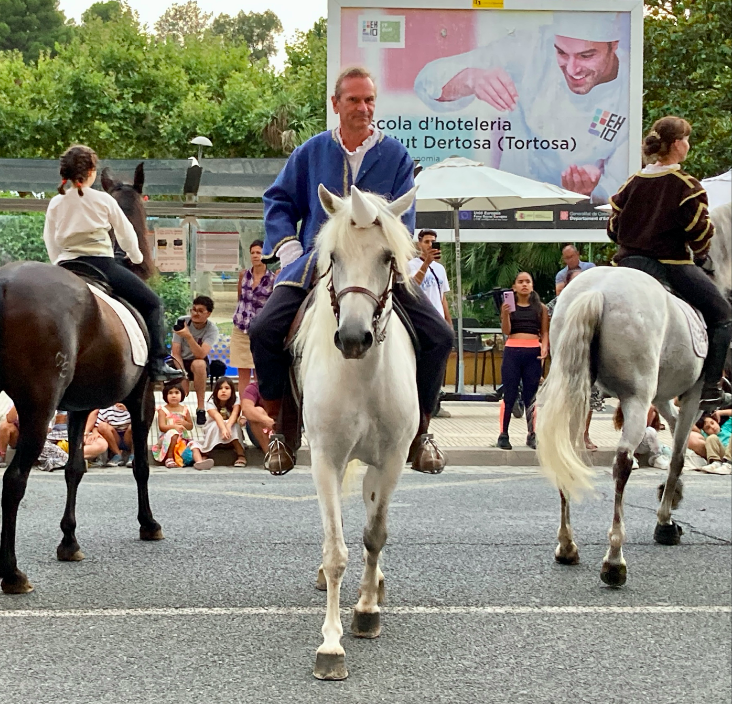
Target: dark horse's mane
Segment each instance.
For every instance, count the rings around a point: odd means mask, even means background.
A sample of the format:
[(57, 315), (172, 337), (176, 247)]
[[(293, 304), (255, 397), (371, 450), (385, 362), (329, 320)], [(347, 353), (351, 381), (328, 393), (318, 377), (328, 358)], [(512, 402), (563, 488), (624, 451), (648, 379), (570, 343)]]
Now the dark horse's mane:
[[(147, 235), (146, 214), (142, 198), (142, 190), (144, 183), (144, 164), (140, 163), (135, 170), (134, 183), (131, 185), (114, 180), (108, 167), (102, 171), (101, 181), (104, 190), (115, 198), (123, 211), (132, 224), (137, 234), (139, 247), (144, 261), (140, 264), (131, 264), (127, 260), (126, 264), (130, 270), (144, 280), (148, 280), (156, 271)], [(114, 239), (114, 231), (111, 232), (115, 246), (115, 255), (125, 256)]]

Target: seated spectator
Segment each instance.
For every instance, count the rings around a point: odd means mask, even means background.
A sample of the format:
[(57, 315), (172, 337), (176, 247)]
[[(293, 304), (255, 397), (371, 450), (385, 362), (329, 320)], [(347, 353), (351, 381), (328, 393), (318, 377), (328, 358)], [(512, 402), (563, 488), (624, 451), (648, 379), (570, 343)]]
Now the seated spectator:
[(699, 471), (718, 474), (732, 474), (732, 418), (732, 409), (718, 411), (714, 414), (704, 413), (690, 434), (688, 448), (708, 462), (705, 466), (695, 467)]
[[(108, 444), (111, 456), (107, 463), (108, 466), (127, 466), (131, 467), (134, 460), (130, 415), (123, 403), (118, 403), (110, 407), (94, 411), (90, 414), (86, 424), (85, 433), (89, 433), (96, 426), (100, 435), (105, 439)], [(124, 452), (127, 457), (122, 457)]]
[[(43, 471), (51, 471), (65, 467), (68, 461), (68, 453), (69, 449), (67, 427), (67, 413), (59, 410), (55, 417), (53, 426), (49, 430), (45, 444), (38, 461)], [(87, 461), (107, 452), (108, 444), (96, 428), (84, 435), (83, 457)]]
[[(200, 470), (210, 469), (213, 465), (213, 460), (203, 458), (198, 444), (192, 439), (191, 432), (193, 425), (189, 410), (181, 403), (185, 397), (182, 382), (175, 382), (165, 386), (163, 390), (163, 398), (166, 403), (157, 409), (158, 425), (160, 433), (158, 441), (152, 448), (152, 454), (157, 461), (169, 468), (173, 468), (187, 464), (186, 459), (189, 454), (195, 469)], [(190, 453), (186, 453), (186, 449), (190, 449)]]
[[(653, 467), (664, 470), (669, 470), (671, 449), (662, 444), (658, 438), (658, 433), (661, 428), (660, 417), (656, 408), (652, 404), (647, 415), (645, 434), (634, 454), (633, 470), (639, 467), (638, 460), (645, 461), (649, 467)], [(619, 404), (613, 418), (613, 423), (616, 430), (623, 430), (624, 418)]]
[(0, 423), (0, 467), (6, 467), (6, 455), (8, 447), (15, 449), (18, 438), (18, 416), (17, 411), (14, 406), (11, 406), (5, 417)]
[(197, 296), (193, 302), (190, 315), (179, 318), (174, 327), (171, 355), (188, 374), (183, 386), (184, 393), (189, 394), (189, 380), (192, 380), (197, 399), (196, 423), (203, 426), (206, 421), (206, 414), (204, 408), (205, 390), (209, 369), (208, 354), (218, 340), (219, 334), (217, 326), (209, 319), (214, 307), (214, 301), (209, 296)]
[(592, 262), (581, 261), (579, 253), (574, 245), (568, 244), (562, 250), (562, 257), (565, 267), (558, 272), (555, 278), (555, 292), (557, 297), (569, 282), (569, 275), (574, 272), (579, 273), (595, 266)]
[(240, 413), (240, 406), (236, 402), (236, 392), (233, 382), (223, 376), (215, 383), (207, 408), (208, 418), (204, 427), (204, 438), (201, 449), (204, 456), (219, 445), (226, 446), (232, 446), (236, 453), (235, 467), (245, 467), (246, 463), (242, 430), (237, 421)]
[(246, 430), (248, 436), (253, 445), (266, 453), (269, 443), (269, 436), (273, 429), (275, 421), (269, 416), (261, 405), (261, 398), (258, 387), (258, 383), (256, 381), (249, 384), (241, 394), (241, 413), (239, 417), (239, 422)]
[(230, 345), (230, 365), (238, 369), (239, 389), (245, 389), (254, 371), (254, 364), (248, 334), (249, 326), (254, 318), (266, 303), (273, 290), (275, 278), (274, 273), (269, 271), (262, 261), (263, 240), (254, 240), (249, 248), (251, 268), (242, 270), (239, 275), (238, 286), (238, 303), (233, 319), (233, 326)]

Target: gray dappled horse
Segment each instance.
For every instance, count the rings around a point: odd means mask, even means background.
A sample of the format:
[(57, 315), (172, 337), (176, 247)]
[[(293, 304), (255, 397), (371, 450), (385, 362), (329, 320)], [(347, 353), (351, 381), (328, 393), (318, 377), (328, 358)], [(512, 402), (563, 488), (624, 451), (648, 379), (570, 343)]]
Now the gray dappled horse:
[[(14, 402), (19, 418), (19, 435), (14, 458), (4, 473), (2, 496), (2, 534), (0, 540), (0, 576), (3, 593), (26, 593), (33, 589), (25, 574), (18, 569), (15, 552), (16, 522), (19, 505), (24, 495), (30, 470), (43, 447), (49, 423), (57, 408), (68, 411), (69, 458), (65, 470), (67, 501), (61, 524), (63, 537), (57, 549), (58, 560), (73, 561), (84, 559), (75, 535), (76, 522), (75, 511), (77, 488), (86, 469), (83, 454), (83, 431), (90, 411), (124, 401), (131, 416), (135, 460), (133, 469), (138, 491), (138, 516), (141, 540), (161, 540), (164, 534), (151, 512), (147, 488), (149, 473), (147, 437), (154, 415), (154, 399), (146, 368), (133, 365), (129, 338), (120, 320), (108, 304), (99, 300), (80, 277), (61, 267), (35, 262), (15, 262), (0, 268), (0, 386)], [(134, 186), (116, 183), (103, 174), (104, 187), (116, 198), (136, 230), (144, 261), (137, 273), (145, 278), (153, 269), (146, 237), (145, 214), (141, 196), (144, 175), (141, 163), (136, 172)]]
[[(569, 501), (592, 489), (592, 470), (583, 463), (580, 451), (593, 378), (607, 395), (618, 398), (625, 419), (612, 470), (615, 483), (614, 514), (609, 536), (610, 545), (602, 564), (601, 578), (607, 585), (619, 587), (626, 582), (627, 570), (621, 547), (624, 542), (623, 495), (632, 467), (633, 455), (644, 434), (648, 409), (654, 403), (674, 434), (672, 458), (659, 509), (654, 539), (663, 544), (678, 544), (682, 530), (670, 517), (681, 498), (681, 473), (690, 429), (698, 416), (703, 381), (700, 377), (704, 360), (694, 353), (688, 321), (672, 294), (650, 275), (634, 269), (602, 267), (587, 271), (568, 285), (555, 307), (550, 333), (552, 367), (536, 398), (539, 409), (537, 436), (539, 457), (543, 470), (561, 492), (561, 520), (555, 557), (562, 564), (577, 564), (579, 557), (570, 522)], [(678, 397), (680, 405), (677, 416), (672, 400)]]

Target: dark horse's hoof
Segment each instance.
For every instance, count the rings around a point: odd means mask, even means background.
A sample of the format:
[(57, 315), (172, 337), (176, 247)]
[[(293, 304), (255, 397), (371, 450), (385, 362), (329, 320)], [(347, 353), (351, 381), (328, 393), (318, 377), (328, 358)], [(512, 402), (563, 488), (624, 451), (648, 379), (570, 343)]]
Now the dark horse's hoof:
[(617, 588), (623, 586), (627, 579), (627, 567), (623, 564), (615, 564), (603, 563), (600, 576), (602, 581), (608, 586)]
[(680, 542), (681, 536), (683, 532), (682, 527), (672, 521), (672, 523), (668, 525), (663, 525), (658, 522), (654, 532), (654, 540), (658, 543), (664, 545), (678, 545)]
[(573, 542), (570, 547), (562, 548), (562, 546), (558, 545), (555, 551), (555, 561), (560, 564), (567, 565), (574, 565), (579, 564), (580, 560), (577, 546)]
[(380, 616), (380, 612), (361, 612), (354, 610), (352, 622), (352, 632), (355, 637), (371, 639), (376, 638), (380, 635), (381, 631)]
[(164, 535), (161, 526), (157, 525), (150, 527), (140, 526), (140, 539), (146, 541), (152, 541), (163, 540), (165, 536)]
[(3, 578), (0, 584), (0, 586), (5, 594), (24, 594), (33, 591), (34, 587), (28, 580), (26, 575), (20, 571), (16, 571), (16, 574), (11, 578)]
[(345, 663), (345, 654), (334, 654), (317, 652), (316, 661), (313, 673), (316, 678), (323, 680), (343, 680), (347, 678), (348, 674)]
[(57, 548), (57, 559), (60, 561), (82, 561), (85, 557), (77, 544), (67, 546), (60, 544)]

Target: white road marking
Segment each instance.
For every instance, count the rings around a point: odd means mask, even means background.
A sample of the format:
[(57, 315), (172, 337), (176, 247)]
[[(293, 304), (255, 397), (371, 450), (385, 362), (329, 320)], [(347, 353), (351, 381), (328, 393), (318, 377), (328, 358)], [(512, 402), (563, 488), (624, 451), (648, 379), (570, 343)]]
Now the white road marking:
[[(732, 605), (700, 605), (694, 606), (670, 605), (622, 606), (522, 606), (518, 605), (458, 606), (400, 606), (384, 607), (385, 614), (406, 615), (613, 615), (658, 615), (681, 614), (732, 614)], [(120, 617), (157, 617), (222, 616), (287, 616), (320, 615), (325, 614), (325, 607), (265, 607), (216, 607), (97, 609), (79, 609), (57, 610), (48, 609), (10, 610), (0, 611), (0, 618), (33, 618), (38, 619)], [(342, 608), (342, 612), (349, 613), (351, 608)]]

